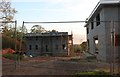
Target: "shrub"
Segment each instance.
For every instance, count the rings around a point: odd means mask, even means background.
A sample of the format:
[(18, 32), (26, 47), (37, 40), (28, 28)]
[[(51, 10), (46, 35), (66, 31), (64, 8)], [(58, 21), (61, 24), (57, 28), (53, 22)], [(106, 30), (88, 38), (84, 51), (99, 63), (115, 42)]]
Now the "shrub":
[(21, 61), (23, 58), (23, 56), (19, 56), (18, 54), (5, 54), (2, 56), (8, 59), (14, 60), (18, 60), (20, 58)]

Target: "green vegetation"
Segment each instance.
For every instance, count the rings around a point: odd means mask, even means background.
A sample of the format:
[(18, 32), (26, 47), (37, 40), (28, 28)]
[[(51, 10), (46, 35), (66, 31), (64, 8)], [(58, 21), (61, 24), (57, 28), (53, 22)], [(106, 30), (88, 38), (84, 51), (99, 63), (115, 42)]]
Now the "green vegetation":
[[(10, 48), (14, 50), (15, 50), (15, 43), (16, 45), (16, 49), (19, 50), (20, 42), (20, 41), (14, 38), (8, 37), (10, 36), (2, 35), (2, 49)], [(24, 43), (22, 43), (22, 50), (26, 50), (26, 47)], [(0, 38), (1, 38), (1, 37), (0, 36)]]
[(83, 42), (79, 45), (80, 44), (75, 44), (74, 47), (74, 52), (77, 53), (81, 53), (87, 50), (87, 42)]
[(33, 27), (32, 25), (31, 32), (32, 33), (43, 33), (48, 32), (44, 29), (46, 28), (44, 28), (40, 25), (34, 25)]
[[(20, 45), (22, 42), (22, 50), (25, 49), (25, 45), (23, 40), (21, 43), (20, 39), (21, 40), (23, 33), (24, 35), (27, 31), (26, 26), (25, 28), (24, 26), (22, 31), (22, 27), (18, 27), (17, 24), (15, 27), (15, 23), (10, 22), (10, 21), (14, 21), (13, 18), (14, 20), (14, 16), (17, 12), (16, 9), (11, 7), (11, 1), (7, 0), (2, 0), (0, 3), (0, 7), (1, 11), (0, 12), (0, 16), (1, 22), (4, 22), (2, 23), (1, 24), (2, 30), (0, 32), (1, 34), (0, 39), (2, 39), (2, 48), (0, 48), (1, 49), (11, 48), (11, 49), (15, 50), (15, 49), (19, 50)], [(16, 49), (15, 47), (16, 44)]]
[(82, 42), (80, 45), (81, 52), (82, 51), (86, 51), (87, 49), (87, 42)]
[(3, 58), (4, 57), (8, 59), (17, 60), (18, 59), (18, 55), (14, 54), (3, 54)]
[(76, 53), (80, 53), (80, 45), (74, 45), (74, 52)]
[(84, 62), (92, 61), (96, 61), (96, 59), (97, 61), (96, 56), (90, 55), (84, 58), (81, 58), (81, 56), (78, 56), (72, 57), (68, 60), (71, 61), (81, 61), (79, 62), (83, 61), (82, 62), (86, 61)]
[(75, 75), (109, 75), (109, 73), (108, 72), (100, 71), (95, 71), (91, 72), (85, 72), (75, 73)]
[(77, 62), (81, 60), (79, 57), (74, 57), (72, 58), (68, 61), (72, 61)]
[(3, 54), (2, 56), (8, 59), (14, 60), (18, 60), (20, 58), (21, 61), (24, 57), (25, 56), (20, 55), (22, 56), (20, 56), (17, 54)]

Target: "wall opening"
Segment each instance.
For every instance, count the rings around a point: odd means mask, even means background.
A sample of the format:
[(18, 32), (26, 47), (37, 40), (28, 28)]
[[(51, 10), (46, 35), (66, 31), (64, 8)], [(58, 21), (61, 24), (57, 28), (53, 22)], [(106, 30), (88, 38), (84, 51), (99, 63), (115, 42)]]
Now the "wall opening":
[(36, 40), (38, 40), (38, 36), (36, 36)]
[(32, 46), (30, 44), (29, 46), (29, 50), (32, 50)]
[(63, 51), (65, 48), (66, 50), (66, 47), (64, 43), (62, 46)]
[(46, 47), (46, 52), (48, 52), (48, 45), (44, 46)]
[(36, 50), (38, 50), (38, 45), (36, 45)]
[(87, 39), (87, 51), (89, 51), (89, 46), (90, 48), (89, 43), (89, 39)]
[(99, 26), (100, 24), (100, 15), (99, 13), (96, 17), (96, 26)]
[(94, 23), (92, 19), (91, 26), (91, 30), (94, 29)]
[(99, 43), (98, 37), (94, 37), (94, 41), (95, 47), (95, 53), (98, 54), (99, 52), (99, 45), (98, 47)]

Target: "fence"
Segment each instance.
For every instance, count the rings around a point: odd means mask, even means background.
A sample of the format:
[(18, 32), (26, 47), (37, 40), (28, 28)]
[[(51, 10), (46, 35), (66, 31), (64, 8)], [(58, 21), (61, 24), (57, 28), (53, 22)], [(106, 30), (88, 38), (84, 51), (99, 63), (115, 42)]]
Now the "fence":
[[(42, 72), (41, 74), (59, 74), (67, 74), (71, 72), (76, 72), (89, 71), (93, 71), (96, 69), (94, 68), (103, 67), (100, 69), (103, 69), (104, 62), (102, 61), (105, 61), (105, 66), (108, 67), (109, 67), (109, 73), (112, 75), (118, 73), (119, 75), (120, 71), (120, 60), (119, 43), (119, 25), (120, 25), (119, 21), (94, 21), (89, 22), (85, 21), (76, 21), (58, 22), (25, 22), (23, 21), (22, 29), (25, 25), (26, 24), (31, 23), (38, 24), (43, 23), (48, 24), (53, 23), (57, 23), (61, 24), (66, 23), (82, 23), (87, 22), (86, 27), (88, 32), (87, 33), (88, 47), (88, 51), (91, 53), (96, 55), (98, 60), (99, 61), (101, 61), (101, 63), (96, 61), (92, 63), (93, 62), (88, 62), (93, 60), (84, 59), (79, 57), (77, 57), (77, 60), (77, 61), (72, 60), (77, 56), (71, 57), (67, 57), (69, 56), (63, 57), (57, 57), (53, 56), (49, 57), (50, 56), (44, 57), (38, 57), (28, 58), (26, 62), (22, 61), (20, 61), (20, 67), (30, 67), (26, 69), (28, 69), (33, 67), (37, 69), (34, 73), (39, 72), (37, 71)], [(46, 73), (39, 70), (44, 70), (47, 69), (48, 71), (48, 73)], [(81, 64), (80, 65), (81, 61), (87, 63), (85, 64)], [(95, 24), (98, 22), (99, 22), (99, 25), (95, 26)], [(60, 70), (60, 69), (64, 71), (60, 73), (59, 69)], [(96, 43), (95, 42), (96, 38), (98, 42)], [(22, 43), (20, 46), (20, 50), (21, 52), (21, 47)], [(21, 38), (21, 42), (23, 39), (24, 38)], [(96, 66), (100, 64), (102, 65), (98, 66)], [(69, 72), (64, 72), (67, 70)], [(101, 57), (99, 56), (103, 56), (103, 58)], [(92, 23), (92, 25), (89, 24)], [(96, 46), (97, 48), (97, 50), (96, 50)], [(96, 54), (96, 51), (98, 52)], [(85, 53), (84, 57), (86, 55)], [(75, 68), (72, 67), (75, 66)], [(92, 67), (91, 68), (91, 69), (88, 68)], [(23, 34), (22, 37), (24, 36)], [(97, 46), (95, 45), (97, 44)], [(74, 63), (75, 61), (75, 65)], [(40, 68), (38, 69), (36, 68)], [(45, 59), (46, 58), (48, 59)], [(84, 68), (85, 67), (87, 68)], [(52, 70), (49, 70), (50, 69)], [(51, 71), (53, 72), (50, 72)]]

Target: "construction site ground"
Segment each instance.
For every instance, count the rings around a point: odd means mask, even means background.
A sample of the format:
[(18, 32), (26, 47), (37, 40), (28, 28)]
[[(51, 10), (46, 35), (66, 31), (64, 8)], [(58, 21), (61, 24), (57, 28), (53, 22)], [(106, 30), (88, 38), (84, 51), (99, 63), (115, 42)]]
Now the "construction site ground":
[(96, 60), (91, 60), (81, 59), (77, 61), (75, 61), (69, 60), (73, 57), (36, 57), (30, 58), (31, 57), (27, 58), (21, 61), (15, 61), (4, 58), (2, 58), (2, 73), (3, 77), (5, 75), (74, 75), (76, 73), (88, 71), (104, 71), (109, 72), (110, 68), (110, 65), (108, 63), (100, 62)]

